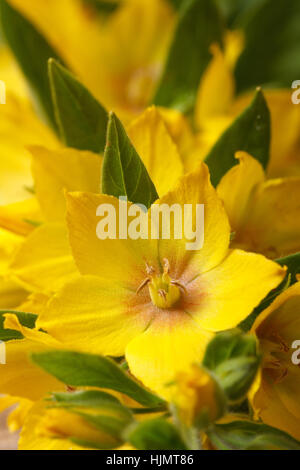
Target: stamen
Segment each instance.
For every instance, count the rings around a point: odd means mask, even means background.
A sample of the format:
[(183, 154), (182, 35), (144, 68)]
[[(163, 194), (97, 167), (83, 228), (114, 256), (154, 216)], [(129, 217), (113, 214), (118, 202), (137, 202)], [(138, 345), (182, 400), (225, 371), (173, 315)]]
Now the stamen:
[(151, 283), (151, 278), (146, 278), (140, 285), (137, 289), (136, 292), (137, 295), (150, 281)]

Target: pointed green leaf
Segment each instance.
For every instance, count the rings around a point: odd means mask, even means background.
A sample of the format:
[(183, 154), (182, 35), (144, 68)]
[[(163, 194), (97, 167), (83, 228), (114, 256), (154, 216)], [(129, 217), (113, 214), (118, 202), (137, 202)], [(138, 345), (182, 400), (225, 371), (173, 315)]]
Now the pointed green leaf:
[(58, 55), (41, 34), (30, 22), (4, 0), (0, 0), (0, 15), (1, 29), (4, 37), (21, 68), (30, 85), (36, 99), (36, 103), (44, 118), (56, 129), (56, 127), (47, 70), (47, 61), (51, 57), (61, 61)]
[(154, 201), (158, 199), (158, 195), (156, 190), (141, 159), (129, 139), (122, 124), (115, 115), (111, 112), (109, 119), (107, 134), (107, 139), (102, 170), (102, 193), (117, 197), (127, 196), (128, 200), (137, 204), (142, 204), (149, 208)]
[(90, 390), (88, 391), (82, 391), (64, 392), (66, 393), (61, 392), (53, 393), (51, 399), (51, 400), (56, 407), (70, 408), (75, 407), (100, 408), (101, 409), (108, 405), (116, 404), (120, 404), (120, 402), (117, 398), (110, 394), (102, 391), (96, 390)]
[(57, 124), (62, 140), (67, 146), (83, 150), (89, 150), (98, 153), (103, 153), (105, 145), (106, 133), (108, 118), (108, 113), (101, 105), (79, 81), (66, 69), (53, 59), (49, 59), (49, 75), (56, 120)]
[(74, 352), (58, 351), (43, 353), (32, 354), (32, 358), (35, 363), (64, 383), (71, 386), (88, 386), (114, 390), (126, 394), (141, 404), (147, 406), (158, 406), (164, 404), (161, 399), (147, 390), (134, 380), (119, 367), (116, 363), (109, 359), (102, 356), (86, 354)]
[(273, 289), (266, 297), (243, 322), (240, 323), (239, 327), (244, 331), (249, 331), (259, 314), (269, 306), (275, 299), (279, 295), (291, 285), (296, 282), (296, 274), (300, 274), (300, 253), (296, 253), (283, 258), (275, 260), (282, 266), (286, 266), (288, 268), (286, 277), (280, 284), (277, 288)]
[(206, 162), (210, 170), (212, 183), (216, 186), (222, 177), (230, 168), (236, 164), (235, 154), (238, 150), (247, 152), (254, 157), (266, 168), (269, 160), (270, 140), (271, 130), (270, 113), (262, 91), (258, 89), (252, 102), (222, 135), (213, 147), (206, 158)]
[(175, 108), (186, 113), (193, 110), (195, 103), (197, 91), (202, 75), (211, 59), (210, 47), (212, 43), (217, 43), (221, 44), (222, 32), (222, 26), (219, 12), (213, 0), (190, 0), (184, 2), (183, 6), (180, 11), (180, 18), (170, 50), (163, 75), (155, 96), (154, 101), (156, 105)]
[(213, 428), (207, 431), (208, 436), (213, 445), (219, 450), (300, 450), (300, 443), (288, 434), (275, 428), (259, 423), (248, 421), (236, 421), (231, 423), (215, 425)]
[(237, 24), (238, 27), (243, 29), (245, 36), (245, 46), (242, 53), (237, 62), (235, 72), (238, 93), (257, 85), (270, 84), (277, 87), (281, 86), (290, 88), (292, 81), (296, 79), (300, 76), (300, 4), (299, 0), (262, 0), (259, 2), (255, 2), (253, 8), (247, 9), (245, 13)]
[(18, 331), (7, 329), (4, 328), (4, 323), (5, 319), (3, 315), (11, 313), (16, 315), (22, 325), (28, 328), (34, 328), (37, 317), (37, 315), (29, 313), (21, 312), (15, 310), (11, 310), (0, 310), (0, 341), (8, 341), (16, 339), (22, 339), (23, 335)]
[(178, 430), (172, 423), (160, 418), (144, 421), (130, 426), (125, 433), (125, 439), (134, 446), (133, 447), (139, 450), (187, 450), (187, 447)]

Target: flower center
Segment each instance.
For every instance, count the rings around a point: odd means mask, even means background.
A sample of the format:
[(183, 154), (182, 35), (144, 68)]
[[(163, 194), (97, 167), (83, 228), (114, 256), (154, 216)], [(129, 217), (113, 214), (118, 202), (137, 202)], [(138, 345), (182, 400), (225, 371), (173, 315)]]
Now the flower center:
[(273, 333), (268, 340), (264, 340), (266, 353), (263, 367), (268, 376), (272, 379), (274, 383), (279, 383), (283, 381), (288, 374), (289, 348), (285, 342), (278, 333)]
[(178, 302), (181, 296), (181, 291), (186, 289), (180, 282), (176, 280), (172, 280), (169, 274), (169, 263), (165, 258), (164, 263), (164, 268), (163, 273), (156, 273), (153, 267), (146, 265), (146, 271), (148, 276), (142, 283), (137, 290), (137, 294), (148, 284), (149, 293), (153, 304), (159, 308), (164, 309), (170, 308)]

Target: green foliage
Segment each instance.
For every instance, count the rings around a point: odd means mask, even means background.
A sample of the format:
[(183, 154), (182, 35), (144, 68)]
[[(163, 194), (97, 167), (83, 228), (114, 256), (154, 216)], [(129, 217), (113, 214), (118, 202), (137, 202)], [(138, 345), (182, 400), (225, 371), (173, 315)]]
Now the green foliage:
[(82, 150), (88, 150), (97, 153), (103, 153), (105, 145), (107, 124), (108, 122), (108, 113), (81, 83), (66, 69), (53, 59), (49, 59), (49, 74), (53, 103), (57, 125), (62, 139), (65, 145)]
[(155, 419), (144, 421), (145, 422), (136, 423), (127, 430), (125, 434), (125, 439), (137, 449), (140, 450), (186, 450), (187, 447), (178, 430), (172, 423), (160, 418), (155, 418)]
[(125, 394), (137, 401), (139, 403), (146, 406), (160, 406), (164, 403), (162, 399), (147, 390), (127, 374), (114, 362), (108, 358), (102, 356), (65, 351), (53, 351), (44, 353), (33, 353), (32, 358), (35, 363), (64, 383), (74, 387), (96, 387), (114, 390)]
[(237, 118), (222, 135), (213, 147), (206, 158), (206, 162), (210, 170), (212, 184), (217, 185), (223, 176), (230, 168), (236, 164), (235, 154), (238, 150), (247, 152), (254, 157), (266, 168), (269, 158), (271, 131), (270, 113), (262, 91), (258, 89), (252, 102)]
[(179, 21), (171, 47), (162, 78), (157, 90), (154, 102), (157, 105), (179, 109), (186, 114), (193, 110), (195, 103), (197, 90), (202, 76), (211, 58), (210, 47), (212, 43), (217, 43), (221, 44), (223, 31), (219, 12), (212, 0), (190, 0), (184, 2), (180, 12), (180, 16)]
[(286, 433), (282, 431), (260, 423), (256, 423), (249, 421), (235, 421), (231, 423), (215, 425), (212, 429), (208, 430), (208, 436), (214, 446), (220, 450), (300, 450), (300, 443)]
[(102, 170), (102, 193), (118, 197), (123, 196), (127, 196), (128, 200), (137, 204), (142, 204), (149, 208), (154, 201), (159, 198), (156, 190), (141, 159), (130, 141), (122, 124), (115, 115), (111, 112), (109, 119), (106, 145)]
[(299, 27), (300, 17), (300, 4), (299, 0), (266, 0), (258, 2), (253, 8), (246, 11), (240, 20), (237, 26), (243, 29), (245, 36), (245, 47), (236, 65), (235, 73), (238, 93), (257, 85), (270, 84), (274, 86), (281, 86), (290, 87), (293, 80), (300, 76), (300, 31)]

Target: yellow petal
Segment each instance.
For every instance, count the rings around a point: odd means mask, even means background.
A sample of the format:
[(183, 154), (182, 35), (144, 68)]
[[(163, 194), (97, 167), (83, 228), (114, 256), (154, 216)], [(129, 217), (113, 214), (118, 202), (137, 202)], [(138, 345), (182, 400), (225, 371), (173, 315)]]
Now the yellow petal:
[(48, 437), (42, 436), (38, 433), (38, 427), (40, 422), (44, 415), (47, 404), (45, 402), (39, 401), (31, 408), (30, 412), (27, 416), (21, 433), (18, 448), (20, 450), (82, 450), (82, 447), (76, 445), (72, 443), (66, 439), (53, 439)]
[(35, 197), (22, 201), (4, 206), (0, 206), (0, 226), (5, 229), (19, 235), (26, 236), (34, 230), (35, 226), (39, 224), (43, 219), (37, 200)]
[(0, 367), (0, 392), (6, 394), (31, 400), (36, 400), (41, 398), (47, 393), (51, 391), (58, 391), (63, 390), (65, 386), (54, 378), (32, 363), (29, 356), (34, 352), (41, 352), (49, 350), (49, 345), (48, 347), (35, 341), (24, 339), (10, 341), (6, 343), (6, 364)]
[(300, 220), (299, 216), (300, 206), (300, 178), (284, 178), (280, 179), (270, 180), (259, 186), (253, 195), (243, 227), (234, 239), (234, 243), (238, 246), (248, 250), (262, 253), (271, 258), (279, 258), (300, 251)]
[(93, 353), (98, 353), (116, 356), (123, 355), (128, 342), (145, 329), (152, 317), (152, 310), (149, 305), (145, 304), (142, 296), (138, 296), (133, 292), (126, 289), (118, 283), (114, 283), (109, 280), (105, 281), (93, 276), (83, 276), (72, 282), (66, 284), (60, 292), (55, 295), (37, 321), (37, 328), (42, 328), (63, 343), (71, 347)]
[(213, 331), (219, 331), (229, 329), (236, 326), (249, 315), (265, 296), (283, 280), (287, 271), (276, 263), (271, 261), (260, 255), (244, 252), (240, 250), (232, 250), (221, 264), (215, 268), (199, 276), (194, 282), (190, 284), (189, 289), (194, 289), (199, 292), (204, 292), (197, 304), (189, 306), (189, 311), (198, 322), (201, 327)]
[(39, 121), (28, 102), (21, 100), (11, 93), (7, 93), (5, 106), (1, 106), (0, 113), (0, 204), (3, 205), (29, 198), (31, 195), (27, 188), (31, 188), (33, 184), (30, 169), (30, 156), (25, 147), (30, 144), (48, 144), (55, 147), (58, 145), (56, 139), (48, 128)]
[(159, 194), (163, 195), (173, 188), (179, 178), (183, 173), (183, 166), (176, 146), (173, 141), (159, 112), (155, 107), (151, 107), (140, 117), (132, 123), (128, 129), (128, 134), (147, 169), (148, 172)]
[[(210, 178), (207, 166), (202, 163), (198, 170), (182, 178), (179, 182), (175, 190), (170, 192), (158, 201), (157, 204), (166, 204), (170, 207), (174, 204), (180, 204), (182, 208), (187, 204), (191, 204), (193, 210), (191, 220), (194, 231), (196, 227), (203, 228), (202, 221), (196, 221), (196, 204), (204, 204), (204, 242), (203, 247), (199, 249), (187, 250), (187, 243), (192, 242), (185, 237), (181, 239), (174, 239), (175, 232), (171, 230), (171, 239), (159, 240), (159, 251), (161, 258), (167, 258), (172, 268), (176, 280), (179, 279), (188, 266), (194, 276), (202, 272), (208, 271), (220, 263), (227, 253), (229, 243), (230, 231), (228, 219), (222, 202), (210, 182)], [(181, 233), (185, 233), (184, 226)]]
[(277, 296), (270, 306), (265, 309), (257, 318), (252, 327), (252, 331), (256, 333), (258, 337), (267, 337), (268, 332), (277, 331), (285, 337), (287, 337), (290, 344), (295, 338), (295, 325), (298, 321), (298, 316), (297, 312), (300, 304), (300, 282), (297, 282)]
[(0, 60), (1, 80), (5, 82), (7, 91), (16, 93), (19, 98), (28, 98), (28, 90), (25, 79), (20, 70), (9, 48), (2, 43), (0, 47)]
[(207, 125), (207, 121), (215, 116), (217, 116), (228, 113), (234, 96), (234, 78), (229, 66), (223, 53), (217, 44), (212, 46), (212, 51), (213, 57), (202, 78), (198, 93), (195, 114), (195, 120), (198, 128)]
[(8, 266), (11, 259), (19, 248), (24, 240), (23, 237), (19, 236), (4, 229), (0, 228), (0, 273), (5, 274)]
[[(124, 286), (132, 286), (133, 290), (138, 288), (137, 279), (141, 282), (145, 276), (145, 268), (146, 262), (152, 265), (157, 265), (157, 240), (147, 240), (143, 239), (133, 240), (129, 238), (126, 240), (119, 238), (119, 218), (123, 221), (126, 233), (128, 228), (125, 215), (132, 205), (131, 203), (122, 202), (119, 207), (119, 200), (110, 196), (85, 193), (72, 193), (67, 195), (67, 219), (69, 231), (70, 242), (72, 249), (74, 258), (79, 269), (82, 274), (89, 274), (96, 275), (104, 279), (109, 279), (112, 281), (122, 282)], [(96, 230), (97, 225), (102, 219), (96, 216), (98, 206), (107, 204), (114, 209), (116, 216), (116, 239), (109, 239), (101, 240), (97, 237)]]
[(69, 247), (66, 230), (64, 224), (45, 224), (38, 228), (29, 236), (25, 240), (23, 244), (16, 254), (10, 266), (10, 275), (30, 291), (40, 291), (46, 293), (50, 293), (56, 290), (67, 281), (73, 278), (77, 275), (77, 271)]
[(33, 157), (33, 163), (32, 168), (35, 184), (36, 194), (44, 214), (49, 221), (55, 221), (64, 220), (65, 214), (65, 203), (64, 190), (71, 191), (81, 191), (100, 192), (102, 158), (100, 156), (90, 152), (79, 151), (74, 149), (67, 149), (52, 151), (42, 147), (30, 147), (31, 153)]
[(28, 296), (28, 292), (22, 288), (15, 282), (11, 280), (8, 280), (0, 276), (0, 309), (9, 308), (7, 309), (16, 308), (20, 304), (25, 301), (26, 297)]
[(4, 322), (4, 328), (14, 330), (21, 332), (24, 337), (29, 340), (53, 349), (61, 349), (62, 345), (48, 334), (42, 331), (40, 331), (36, 328), (29, 328), (22, 325), (18, 319), (17, 315), (13, 314), (8, 314), (4, 314), (5, 321)]
[(264, 171), (259, 161), (244, 152), (237, 152), (235, 157), (239, 160), (239, 164), (231, 168), (222, 178), (217, 188), (218, 194), (224, 202), (225, 207), (231, 226), (232, 230), (238, 232), (244, 221), (249, 217), (249, 213), (247, 210), (254, 190), (256, 186), (264, 181)]
[(147, 386), (163, 396), (169, 397), (170, 391), (166, 385), (174, 379), (176, 374), (184, 370), (192, 363), (197, 362), (201, 362), (207, 344), (212, 337), (211, 333), (205, 332), (188, 314), (173, 312), (167, 312), (156, 317), (146, 331), (138, 336), (129, 343), (126, 349), (126, 356), (131, 372)]
[(27, 416), (32, 407), (32, 401), (24, 399), (20, 399), (18, 403), (18, 405), (9, 415), (7, 420), (7, 424), (10, 431), (11, 432), (16, 432), (22, 427)]

